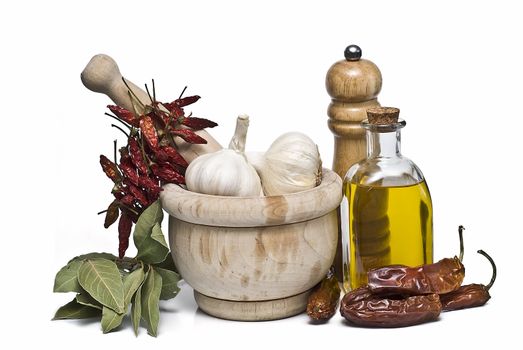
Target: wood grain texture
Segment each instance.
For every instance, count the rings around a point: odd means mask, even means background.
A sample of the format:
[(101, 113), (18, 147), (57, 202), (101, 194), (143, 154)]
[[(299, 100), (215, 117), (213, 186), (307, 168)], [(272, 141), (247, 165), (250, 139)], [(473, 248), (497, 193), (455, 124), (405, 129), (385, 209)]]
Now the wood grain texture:
[[(169, 239), (174, 261), (184, 279), (198, 292), (209, 298), (219, 299), (232, 302), (255, 302), (285, 299), (308, 291), (324, 277), (331, 265), (336, 251), (338, 228), (336, 209), (340, 203), (342, 182), (339, 176), (330, 170), (324, 169), (322, 182), (316, 189), (280, 196), (258, 197), (228, 197), (204, 195), (187, 191), (177, 186), (166, 185), (161, 195), (162, 205), (169, 214)], [(221, 314), (217, 316), (231, 319), (282, 318), (305, 309), (305, 304), (291, 304), (284, 313), (276, 313), (272, 316), (263, 312), (263, 316), (236, 316), (232, 311), (227, 317)], [(220, 309), (223, 303), (217, 303), (216, 308)], [(252, 309), (245, 306), (246, 314)]]
[(205, 312), (216, 317), (229, 320), (246, 321), (263, 321), (280, 319), (296, 315), (303, 312), (306, 308), (307, 303), (310, 292), (309, 291), (285, 298), (280, 299), (263, 301), (241, 302), (232, 301), (212, 298), (199, 293), (196, 290), (194, 293), (195, 299), (199, 307)]
[[(143, 104), (150, 104), (151, 100), (146, 92), (127, 79), (125, 80), (129, 88), (124, 84), (122, 75), (117, 64), (110, 56), (103, 54), (98, 54), (93, 57), (81, 73), (81, 80), (85, 87), (92, 91), (105, 94), (116, 104), (131, 111), (143, 112), (139, 105), (131, 102), (129, 95), (129, 89), (134, 93)], [(207, 140), (207, 144), (195, 145), (187, 143), (178, 137), (175, 140), (179, 151), (189, 163), (199, 155), (217, 151), (222, 148), (218, 142), (205, 130), (195, 132), (200, 136)]]
[(310, 190), (279, 196), (234, 197), (220, 196), (213, 196), (191, 192), (173, 184), (165, 185), (160, 197), (164, 209), (171, 215), (182, 221), (204, 225), (231, 227), (242, 227), (267, 226), (300, 222), (324, 215), (337, 207), (341, 200), (341, 189), (342, 183), (341, 178), (332, 171), (324, 168), (322, 181), (320, 185)]
[(169, 233), (171, 249), (175, 263), (179, 271), (188, 284), (200, 293), (214, 298), (241, 301), (253, 301), (277, 299), (294, 295), (310, 289), (324, 277), (333, 261), (337, 242), (337, 218), (335, 210), (326, 215), (300, 223), (260, 227), (217, 227), (187, 223), (171, 216), (169, 220)]
[[(327, 72), (326, 79), (326, 89), (332, 100), (327, 110), (328, 118), (328, 127), (334, 135), (334, 152), (332, 169), (343, 179), (351, 166), (366, 157), (366, 147), (365, 132), (360, 123), (367, 118), (366, 109), (380, 106), (377, 98), (382, 86), (382, 76), (377, 66), (369, 60), (361, 59), (349, 61), (345, 59), (334, 63)], [(335, 270), (338, 280), (343, 280), (343, 265), (342, 250), (346, 248), (347, 238), (342, 237), (340, 227), (337, 252), (335, 260)]]

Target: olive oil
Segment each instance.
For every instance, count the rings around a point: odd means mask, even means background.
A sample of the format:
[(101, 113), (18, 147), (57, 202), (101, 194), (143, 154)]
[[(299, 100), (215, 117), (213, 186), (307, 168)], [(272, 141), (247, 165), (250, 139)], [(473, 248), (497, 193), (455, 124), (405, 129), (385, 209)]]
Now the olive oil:
[(344, 194), (348, 200), (348, 217), (346, 222), (349, 226), (349, 281), (344, 281), (345, 290), (358, 288), (367, 282), (366, 272), (372, 268), (393, 264), (402, 264), (411, 266), (432, 263), (433, 251), (432, 205), (429, 190), (424, 180), (413, 185), (388, 187), (361, 185), (350, 183), (345, 183)]

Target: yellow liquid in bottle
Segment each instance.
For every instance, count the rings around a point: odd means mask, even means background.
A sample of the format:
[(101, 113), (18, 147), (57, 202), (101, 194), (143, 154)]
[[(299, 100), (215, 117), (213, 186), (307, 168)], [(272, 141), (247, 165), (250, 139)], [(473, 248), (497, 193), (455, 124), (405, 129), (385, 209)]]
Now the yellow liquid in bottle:
[(348, 209), (349, 237), (349, 281), (344, 281), (344, 286), (347, 290), (356, 288), (368, 282), (366, 272), (372, 268), (393, 264), (402, 264), (410, 266), (432, 263), (433, 257), (433, 242), (432, 205), (429, 190), (424, 180), (417, 184), (401, 187), (383, 187), (363, 186), (352, 184), (346, 184), (344, 191), (349, 203)]

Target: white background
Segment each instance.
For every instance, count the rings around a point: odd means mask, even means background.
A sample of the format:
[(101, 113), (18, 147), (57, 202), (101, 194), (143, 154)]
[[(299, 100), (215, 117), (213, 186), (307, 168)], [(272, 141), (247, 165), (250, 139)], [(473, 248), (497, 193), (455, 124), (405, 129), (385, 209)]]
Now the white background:
[[(1, 345), (13, 340), (17, 346), (35, 344), (56, 349), (113, 348), (267, 348), (271, 346), (316, 349), (338, 346), (345, 348), (465, 348), (495, 346), (501, 340), (517, 340), (520, 307), (513, 301), (521, 296), (521, 189), (522, 71), (521, 12), (516, 1), (435, 1), (431, 2), (385, 1), (262, 2), (220, 1), (47, 1), (15, 1), (0, 10), (1, 155), (2, 211)], [(379, 100), (384, 105), (398, 106), (408, 125), (403, 131), (403, 153), (417, 163), (427, 178), (434, 202), (435, 260), (457, 253), (456, 229), (459, 224), (466, 226), (466, 282), (487, 283), (491, 268), (475, 251), (483, 248), (495, 258), (500, 272), (487, 307), (443, 314), (438, 322), (404, 329), (365, 329), (348, 327), (337, 314), (327, 325), (312, 326), (303, 315), (280, 321), (247, 324), (214, 319), (197, 310), (190, 287), (185, 284), (179, 297), (162, 305), (158, 339), (149, 337), (143, 327), (136, 339), (127, 320), (119, 331), (103, 336), (98, 322), (50, 321), (56, 308), (72, 299), (72, 295), (52, 294), (53, 274), (73, 256), (94, 251), (117, 252), (116, 226), (104, 231), (102, 218), (95, 214), (109, 204), (111, 184), (99, 168), (99, 154), (111, 155), (113, 138), (123, 140), (104, 114), (108, 98), (83, 88), (79, 74), (94, 53), (107, 53), (116, 59), (124, 76), (141, 86), (155, 78), (159, 100), (175, 99), (186, 84), (188, 94), (200, 94), (202, 99), (188, 109), (196, 116), (208, 117), (221, 124), (211, 132), (223, 144), (228, 143), (238, 113), (251, 115), (248, 150), (264, 150), (281, 133), (293, 130), (305, 132), (318, 143), (325, 166), (332, 164), (333, 138), (327, 127), (326, 109), (330, 101), (324, 86), (325, 74), (332, 63), (343, 58), (343, 49), (352, 42), (362, 46), (364, 56), (379, 65), (384, 81)]]

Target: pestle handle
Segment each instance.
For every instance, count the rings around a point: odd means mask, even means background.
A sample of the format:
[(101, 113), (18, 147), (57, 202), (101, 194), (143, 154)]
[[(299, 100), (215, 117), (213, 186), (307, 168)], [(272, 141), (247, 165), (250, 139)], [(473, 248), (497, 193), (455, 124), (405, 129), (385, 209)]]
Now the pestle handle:
[[(131, 111), (137, 110), (138, 114), (143, 112), (138, 104), (131, 102), (128, 91), (128, 87), (124, 84), (123, 78), (132, 91), (142, 103), (147, 104), (152, 103), (146, 92), (128, 80), (123, 77), (116, 62), (110, 56), (103, 54), (94, 55), (81, 74), (81, 80), (85, 87), (92, 91), (105, 94), (116, 104)], [(208, 133), (204, 130), (199, 130), (197, 134), (207, 140), (207, 144), (197, 145), (187, 143), (179, 138), (176, 138), (175, 141), (182, 156), (189, 162), (200, 155), (213, 152), (222, 149), (218, 142)]]

